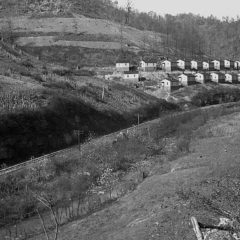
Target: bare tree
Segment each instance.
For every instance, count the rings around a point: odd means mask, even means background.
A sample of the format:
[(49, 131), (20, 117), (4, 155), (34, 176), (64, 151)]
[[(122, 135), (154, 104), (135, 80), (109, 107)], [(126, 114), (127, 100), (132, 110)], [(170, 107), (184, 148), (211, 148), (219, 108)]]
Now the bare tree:
[(130, 18), (132, 11), (132, 9), (133, 5), (131, 0), (127, 0), (126, 7), (125, 22), (125, 24), (129, 24), (130, 22)]

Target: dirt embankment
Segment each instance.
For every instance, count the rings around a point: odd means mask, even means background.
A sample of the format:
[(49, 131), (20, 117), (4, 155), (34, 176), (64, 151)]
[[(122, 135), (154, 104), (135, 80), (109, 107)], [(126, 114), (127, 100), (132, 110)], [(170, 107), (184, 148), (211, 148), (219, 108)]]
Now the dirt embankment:
[(235, 113), (230, 115), (211, 121), (195, 133), (195, 140), (192, 142), (190, 154), (175, 161), (169, 163), (169, 172), (164, 174), (157, 169), (153, 172), (151, 177), (147, 178), (135, 191), (127, 195), (111, 206), (83, 220), (74, 222), (64, 226), (61, 230), (60, 239), (87, 239), (96, 240), (107, 239), (111, 240), (130, 239), (142, 240), (149, 239), (178, 239), (191, 240), (196, 238), (190, 223), (190, 217), (195, 216), (198, 220), (207, 225), (218, 222), (219, 217), (224, 216), (222, 210), (227, 210), (234, 215), (234, 205), (239, 207), (239, 201), (229, 203), (230, 195), (224, 195), (219, 198), (213, 198), (214, 194), (220, 189), (222, 182), (234, 180), (235, 184), (239, 180), (237, 173), (239, 170), (239, 162), (238, 164), (240, 141), (239, 143), (240, 117), (240, 113)]

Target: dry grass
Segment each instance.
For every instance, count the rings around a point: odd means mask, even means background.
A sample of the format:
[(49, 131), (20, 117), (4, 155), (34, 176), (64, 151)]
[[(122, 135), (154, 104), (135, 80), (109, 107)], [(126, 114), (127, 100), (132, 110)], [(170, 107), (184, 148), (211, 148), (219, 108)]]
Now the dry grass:
[(37, 109), (39, 106), (35, 100), (36, 100), (36, 92), (34, 91), (28, 90), (30, 91), (14, 91), (0, 94), (0, 109), (1, 113), (14, 113), (18, 111), (22, 111), (27, 110), (33, 111)]
[[(88, 173), (85, 179), (81, 179), (82, 183), (86, 184), (81, 193), (81, 196), (85, 196), (86, 191), (97, 185), (100, 192), (101, 186), (98, 185), (99, 179), (103, 179), (102, 176), (107, 174), (107, 184), (101, 187), (112, 192), (111, 184), (115, 184), (116, 177), (118, 172), (126, 173), (135, 164), (143, 161), (150, 157), (159, 156), (164, 155), (166, 145), (162, 139), (172, 137), (176, 139), (173, 151), (174, 156), (168, 155), (168, 160), (171, 161), (185, 154), (190, 152), (190, 143), (193, 131), (205, 124), (208, 119), (217, 117), (231, 112), (231, 110), (224, 111), (220, 108), (217, 110), (209, 110), (208, 113), (197, 110), (191, 113), (185, 113), (178, 115), (172, 115), (159, 122), (149, 126), (149, 130), (144, 129), (140, 129), (125, 136), (117, 138), (116, 142), (112, 143), (108, 143), (102, 142), (97, 144), (89, 142), (89, 145), (83, 150), (81, 155), (77, 154), (74, 158), (68, 158), (56, 159), (52, 161), (47, 160), (43, 166), (37, 166), (21, 175), (19, 177), (14, 184), (20, 187), (16, 187), (21, 191), (25, 189), (18, 185), (18, 183), (27, 184), (31, 181), (30, 187), (34, 191), (41, 191), (44, 196), (49, 196), (56, 205), (68, 196), (72, 198), (77, 197), (75, 190), (79, 188), (79, 181), (72, 181), (83, 172)], [(17, 193), (19, 197), (19, 192), (13, 192), (10, 197), (15, 198)], [(22, 205), (27, 209), (28, 203)], [(67, 193), (63, 195), (60, 194), (61, 191)], [(73, 203), (68, 201), (66, 206)], [(110, 172), (106, 173), (107, 169), (110, 169)], [(24, 214), (29, 215), (25, 211)], [(157, 124), (160, 127), (156, 128)]]

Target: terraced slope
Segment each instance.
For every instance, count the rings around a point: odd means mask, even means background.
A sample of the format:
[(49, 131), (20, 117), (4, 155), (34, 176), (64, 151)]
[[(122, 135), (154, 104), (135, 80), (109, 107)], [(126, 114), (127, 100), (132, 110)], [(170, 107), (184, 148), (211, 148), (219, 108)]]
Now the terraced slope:
[(52, 61), (64, 64), (69, 62), (73, 65), (81, 65), (81, 64), (89, 66), (102, 65), (110, 65), (115, 64), (116, 59), (118, 58), (122, 50), (132, 58), (138, 58), (137, 54), (141, 50), (154, 45), (156, 49), (161, 49), (162, 35), (148, 31), (143, 31), (127, 26), (122, 25), (108, 20), (87, 18), (86, 17), (74, 14), (74, 17), (64, 18), (54, 17), (48, 18), (11, 17), (11, 20), (1, 19), (0, 26), (11, 26), (11, 31), (16, 44), (22, 47), (22, 49), (46, 61)]

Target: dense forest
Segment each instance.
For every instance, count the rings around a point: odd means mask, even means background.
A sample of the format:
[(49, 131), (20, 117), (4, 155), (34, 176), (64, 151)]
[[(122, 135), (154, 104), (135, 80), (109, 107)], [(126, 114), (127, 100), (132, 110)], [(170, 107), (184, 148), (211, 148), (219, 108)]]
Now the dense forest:
[(127, 0), (125, 7), (119, 7), (117, 1), (114, 2), (110, 0), (71, 0), (73, 9), (79, 13), (89, 17), (102, 18), (111, 20), (137, 28), (141, 30), (149, 30), (164, 34), (162, 41), (162, 49), (155, 49), (169, 56), (181, 55), (186, 58), (191, 57), (200, 58), (204, 57), (217, 58), (228, 58), (235, 59), (240, 57), (240, 18), (230, 19), (228, 16), (220, 20), (213, 16), (203, 17), (199, 15), (189, 14), (179, 14), (175, 16), (168, 14), (161, 16), (154, 12), (140, 12), (135, 9), (131, 1)]

